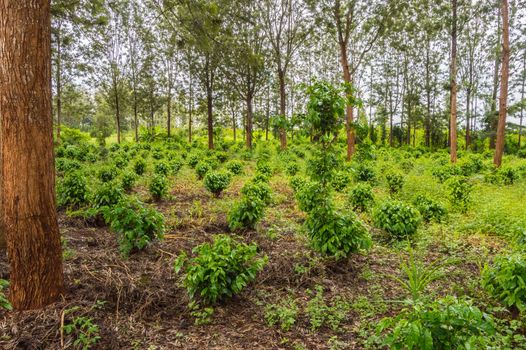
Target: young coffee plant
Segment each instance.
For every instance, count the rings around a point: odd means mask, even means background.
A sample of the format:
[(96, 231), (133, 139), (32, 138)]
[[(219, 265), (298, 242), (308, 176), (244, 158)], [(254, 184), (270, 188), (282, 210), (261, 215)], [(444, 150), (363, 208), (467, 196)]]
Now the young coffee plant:
[(366, 163), (360, 163), (354, 170), (354, 177), (356, 181), (360, 182), (364, 182), (375, 183), (377, 179), (377, 177), (376, 173), (374, 169), (370, 164)]
[(227, 170), (231, 172), (234, 175), (239, 175), (243, 173), (243, 169), (244, 167), (243, 162), (242, 162), (238, 160), (231, 160), (233, 161), (229, 161), (226, 165)]
[(132, 190), (135, 184), (137, 177), (134, 173), (130, 172), (125, 172), (122, 176), (121, 181), (121, 185), (123, 190), (128, 192)]
[(212, 167), (209, 162), (205, 161), (202, 161), (198, 163), (195, 168), (197, 176), (199, 180), (202, 180), (207, 173), (211, 170), (212, 170)]
[(152, 180), (149, 185), (149, 190), (152, 197), (155, 201), (159, 201), (163, 198), (168, 194), (168, 182), (165, 176), (163, 175), (158, 174), (153, 177)]
[(485, 265), (482, 274), (482, 284), (489, 294), (503, 302), (508, 307), (514, 307), (522, 312), (526, 311), (526, 254), (520, 250), (509, 255), (504, 255), (496, 257), (492, 266)]
[(239, 293), (251, 282), (255, 279), (258, 272), (262, 270), (268, 260), (266, 256), (258, 258), (258, 248), (256, 244), (239, 243), (230, 236), (226, 235), (215, 235), (212, 243), (203, 243), (192, 250), (194, 257), (187, 259), (184, 254), (178, 257), (174, 265), (175, 272), (179, 273), (184, 267), (184, 277), (183, 282), (192, 300), (196, 300), (208, 305), (212, 305), (223, 299), (231, 297)]
[(351, 207), (355, 210), (365, 211), (369, 209), (374, 203), (374, 197), (373, 193), (372, 188), (368, 183), (362, 183), (357, 184), (350, 192), (348, 197), (348, 201)]
[(405, 180), (404, 176), (398, 173), (389, 173), (386, 175), (386, 179), (388, 186), (389, 191), (391, 194), (395, 194), (401, 191), (404, 185), (405, 181)]
[(269, 205), (272, 200), (272, 191), (270, 187), (267, 183), (263, 182), (257, 182), (253, 181), (249, 181), (242, 187), (241, 192), (245, 197), (252, 198), (256, 198), (262, 201), (265, 205)]
[(9, 285), (9, 281), (2, 279), (0, 279), (0, 308), (2, 308), (6, 310), (11, 311), (13, 308), (11, 304), (5, 294), (4, 291)]
[(471, 202), (471, 194), (473, 186), (468, 180), (468, 178), (455, 176), (451, 178), (447, 181), (447, 186), (449, 190), (450, 201), (452, 206), (464, 214), (468, 210)]
[(154, 169), (154, 173), (159, 175), (168, 176), (170, 172), (170, 168), (168, 164), (166, 162), (162, 161), (161, 161), (157, 163), (156, 162)]
[(87, 182), (86, 178), (83, 173), (79, 172), (73, 172), (67, 174), (62, 182), (59, 183), (58, 188), (58, 202), (59, 206), (66, 207), (76, 207), (80, 206), (84, 204), (88, 201), (88, 191)]
[[(94, 324), (92, 319), (88, 317), (84, 316), (76, 316), (69, 321), (64, 324), (63, 329), (65, 334), (73, 336), (76, 339), (72, 342), (74, 346), (83, 350), (87, 350), (96, 345), (101, 338), (99, 334), (100, 330), (98, 325)], [(78, 306), (65, 310), (64, 314), (65, 316), (79, 310)]]
[(441, 204), (426, 196), (422, 195), (419, 195), (414, 199), (413, 204), (417, 209), (420, 213), (424, 221), (428, 223), (432, 221), (441, 222), (447, 215), (447, 209)]
[(114, 166), (105, 166), (100, 169), (99, 170), (97, 174), (98, 177), (101, 182), (108, 182), (112, 181), (117, 177), (118, 173), (117, 168)]
[(162, 239), (164, 231), (164, 219), (162, 214), (153, 209), (146, 207), (136, 199), (131, 198), (124, 199), (115, 206), (102, 208), (102, 212), (105, 220), (112, 230), (117, 233), (121, 252), (124, 256), (128, 256), (132, 252), (144, 249), (147, 245), (155, 239)]
[(407, 205), (400, 201), (390, 200), (383, 203), (378, 207), (375, 210), (373, 214), (373, 219), (376, 226), (377, 227), (389, 233), (394, 239), (401, 240), (409, 238), (415, 234), (420, 224), (421, 220), (419, 212), (411, 206)]
[(268, 325), (271, 326), (278, 324), (283, 331), (289, 331), (294, 325), (298, 317), (299, 312), (299, 308), (297, 302), (289, 296), (288, 298), (284, 299), (278, 304), (270, 304), (266, 305), (265, 310), (265, 319)]
[(229, 173), (225, 172), (211, 171), (206, 174), (204, 180), (204, 184), (207, 190), (214, 194), (217, 199), (223, 191), (229, 186), (231, 180), (231, 176)]
[(111, 207), (115, 205), (121, 201), (124, 196), (122, 189), (114, 182), (110, 182), (108, 183), (104, 183), (99, 186), (95, 192), (91, 201), (91, 206), (96, 209), (99, 209), (103, 207)]
[(254, 229), (257, 223), (264, 217), (265, 205), (263, 201), (256, 197), (243, 196), (241, 200), (235, 204), (228, 214), (227, 219), (229, 226), (232, 231), (247, 229)]
[(143, 175), (145, 173), (147, 164), (145, 160), (141, 158), (138, 158), (134, 163), (133, 168), (135, 173), (139, 176)]
[(315, 293), (312, 299), (307, 303), (306, 312), (309, 318), (311, 330), (315, 331), (324, 326), (328, 326), (335, 332), (339, 331), (341, 323), (347, 318), (347, 315), (351, 307), (349, 303), (344, 301), (340, 296), (333, 299), (332, 303), (327, 304), (325, 300), (322, 286), (318, 285), (315, 288)]
[(170, 173), (173, 175), (177, 175), (181, 169), (183, 165), (183, 163), (181, 160), (177, 159), (174, 159), (170, 161), (169, 165)]

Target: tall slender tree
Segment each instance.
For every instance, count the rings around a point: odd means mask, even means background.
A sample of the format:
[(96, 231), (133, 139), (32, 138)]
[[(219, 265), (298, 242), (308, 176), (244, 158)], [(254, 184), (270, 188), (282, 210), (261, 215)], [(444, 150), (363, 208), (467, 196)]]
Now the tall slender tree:
[(10, 299), (13, 306), (19, 310), (40, 308), (57, 300), (64, 291), (61, 245), (55, 203), (55, 189), (53, 143), (53, 121), (51, 111), (51, 16), (49, 0), (20, 1), (16, 0), (0, 0), (0, 12), (2, 16), (2, 29), (0, 33), (0, 179), (0, 232), (6, 233), (8, 258), (10, 263)]
[(452, 163), (457, 163), (457, 38), (458, 30), (457, 26), (458, 16), (457, 12), (458, 8), (457, 0), (452, 0), (451, 4), (452, 6), (451, 42), (451, 51), (450, 74), (450, 140), (450, 159)]

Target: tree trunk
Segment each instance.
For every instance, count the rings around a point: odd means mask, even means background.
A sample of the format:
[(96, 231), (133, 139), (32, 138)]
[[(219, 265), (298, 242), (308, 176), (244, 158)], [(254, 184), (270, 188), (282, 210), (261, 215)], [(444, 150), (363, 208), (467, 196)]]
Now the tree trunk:
[(207, 117), (208, 139), (208, 148), (210, 149), (214, 149), (213, 130), (213, 99), (212, 92), (211, 88), (207, 88)]
[(502, 0), (501, 4), (502, 8), (502, 65), (501, 82), (499, 104), (499, 114), (496, 145), (494, 163), (496, 167), (500, 167), (502, 163), (502, 159), (504, 150), (507, 109), (508, 86), (509, 74), (510, 47), (509, 44), (509, 32), (508, 9), (508, 0)]
[[(496, 134), (498, 125), (497, 110), (497, 106), (496, 104), (498, 87), (499, 83), (499, 79), (500, 53), (500, 42), (497, 45), (497, 51), (495, 55), (493, 85), (491, 101), (491, 109), (489, 125), (490, 139), (490, 149), (495, 149), (496, 145)], [(497, 36), (500, 41), (501, 24), (500, 18), (501, 16), (501, 8), (499, 5), (497, 20), (498, 23), (497, 28)]]
[[(521, 100), (524, 104), (525, 94), (526, 74), (526, 48), (523, 57), (523, 75), (522, 79), (521, 96)], [(524, 109), (524, 105), (521, 105), (520, 122), (519, 132), (518, 139), (518, 147), (520, 150), (521, 146), (522, 130), (523, 125)]]
[(56, 137), (57, 143), (60, 143), (61, 137), (61, 130), (62, 108), (62, 98), (61, 92), (62, 88), (61, 81), (61, 55), (62, 51), (61, 40), (61, 23), (58, 27), (57, 36), (57, 50), (56, 73), (56, 81), (57, 87), (56, 85), (57, 99), (57, 116)]
[(270, 85), (269, 83), (267, 90), (267, 99), (265, 124), (265, 140), (268, 141), (269, 139), (269, 134), (270, 114)]
[(0, 128), (0, 163), (1, 167), (0, 188), (0, 231), (6, 233), (8, 258), (10, 265), (10, 300), (15, 309), (23, 310), (40, 308), (57, 300), (64, 291), (61, 245), (55, 205), (55, 192), (51, 82), (50, 1), (46, 0), (23, 1), (15, 0), (0, 0), (0, 12), (2, 16), (2, 29), (0, 33)]
[(192, 128), (193, 100), (193, 87), (192, 80), (190, 77), (190, 88), (189, 105), (189, 109), (188, 128), (188, 139), (189, 143), (192, 143)]
[[(286, 118), (286, 95), (285, 76), (286, 72), (280, 68), (278, 72), (280, 91), (280, 115), (284, 118)], [(285, 150), (287, 147), (287, 136), (285, 128), (280, 128), (279, 133), (281, 150)]]
[(140, 141), (139, 140), (138, 127), (139, 129), (138, 122), (138, 117), (137, 98), (137, 93), (135, 85), (135, 83), (134, 82), (133, 93), (133, 103), (134, 119), (135, 139), (136, 142)]
[[(347, 150), (347, 154), (346, 158), (349, 162), (355, 152), (355, 134), (353, 126), (354, 117), (353, 114), (354, 113), (353, 108), (349, 103), (346, 107), (346, 128)], [(347, 54), (347, 45), (343, 39), (339, 38), (340, 54), (340, 61), (342, 68), (344, 81), (347, 83), (352, 84), (352, 78), (350, 72), (349, 64)]]
[(172, 102), (171, 89), (171, 81), (169, 84), (168, 92), (167, 111), (167, 136), (170, 137), (171, 135), (171, 106)]
[(246, 146), (248, 149), (252, 149), (252, 144), (253, 114), (253, 97), (249, 94), (246, 99), (247, 112), (246, 125)]
[(233, 103), (231, 107), (232, 117), (232, 123), (233, 137), (235, 143), (237, 139), (237, 135), (236, 131), (237, 127), (235, 111), (235, 110)]
[(450, 118), (450, 158), (452, 163), (456, 163), (457, 159), (457, 84), (456, 80), (457, 70), (456, 64), (457, 56), (457, 0), (452, 0), (453, 19), (451, 37), (451, 57), (450, 80), (451, 81), (450, 104), (451, 111)]
[(118, 92), (118, 84), (115, 77), (114, 78), (113, 84), (115, 103), (116, 120), (117, 134), (117, 141), (120, 145), (121, 139), (121, 135), (120, 114), (120, 106)]
[(465, 149), (467, 150), (469, 149), (470, 141), (470, 129), (471, 117), (470, 113), (471, 113), (470, 109), (471, 97), (471, 88), (467, 88), (466, 91), (466, 129), (465, 134), (466, 132), (465, 139)]

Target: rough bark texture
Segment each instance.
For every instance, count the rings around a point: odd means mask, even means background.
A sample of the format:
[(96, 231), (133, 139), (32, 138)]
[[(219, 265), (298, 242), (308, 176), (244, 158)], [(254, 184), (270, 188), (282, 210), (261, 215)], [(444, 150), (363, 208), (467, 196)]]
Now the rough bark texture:
[[(521, 96), (521, 101), (524, 101), (525, 96), (526, 76), (526, 48), (523, 57), (523, 75), (522, 79)], [(521, 105), (520, 120), (519, 134), (518, 141), (518, 145), (519, 149), (521, 148), (522, 144), (521, 145), (522, 133), (523, 124), (524, 112), (524, 107), (522, 106)]]
[(61, 137), (61, 131), (62, 109), (62, 89), (61, 76), (62, 74), (61, 69), (62, 65), (61, 58), (62, 49), (61, 42), (62, 38), (61, 37), (61, 26), (59, 25), (57, 33), (57, 50), (56, 73), (56, 89), (57, 97), (56, 95), (57, 103), (56, 101), (57, 115), (56, 138), (57, 143), (60, 143)]
[(451, 66), (450, 70), (451, 80), (451, 93), (450, 106), (451, 110), (450, 119), (450, 159), (452, 163), (456, 163), (457, 159), (457, 81), (456, 83), (457, 77), (457, 29), (457, 0), (452, 0), (453, 19), (451, 37)]
[(1, 169), (0, 188), (1, 194), (0, 230), (6, 233), (8, 254), (10, 265), (10, 301), (17, 310), (40, 308), (58, 299), (63, 291), (64, 284), (63, 279), (61, 246), (55, 206), (54, 189), (53, 129), (51, 105), (50, 0), (0, 0), (0, 63)]
[(249, 96), (246, 101), (247, 109), (246, 130), (246, 146), (248, 149), (252, 149), (252, 145), (253, 119), (253, 97)]
[[(286, 72), (282, 69), (278, 69), (278, 73), (280, 89), (280, 115), (286, 119), (286, 97), (285, 76)], [(285, 128), (280, 128), (279, 133), (281, 150), (285, 150), (287, 146), (287, 136)]]
[(505, 140), (505, 133), (507, 110), (508, 84), (509, 76), (509, 63), (510, 57), (509, 34), (508, 7), (508, 0), (502, 0), (501, 4), (502, 22), (502, 65), (501, 82), (499, 102), (499, 114), (494, 162), (495, 166), (500, 167), (502, 162)]

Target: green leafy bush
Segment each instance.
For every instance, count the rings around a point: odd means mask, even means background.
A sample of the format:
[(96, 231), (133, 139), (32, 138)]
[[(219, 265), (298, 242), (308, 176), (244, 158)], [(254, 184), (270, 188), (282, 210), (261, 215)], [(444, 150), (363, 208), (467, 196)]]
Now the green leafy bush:
[(124, 196), (122, 189), (114, 182), (108, 182), (100, 185), (95, 192), (91, 201), (92, 208), (99, 209), (106, 206), (111, 207), (115, 205), (121, 201)]
[(98, 177), (101, 182), (108, 182), (112, 181), (117, 177), (118, 173), (117, 168), (114, 166), (106, 166), (99, 169), (99, 170), (97, 174)]
[(161, 161), (156, 163), (154, 169), (154, 173), (157, 174), (161, 175), (166, 176), (169, 174), (170, 170), (170, 168), (166, 162)]
[(263, 182), (259, 182), (249, 181), (242, 187), (241, 192), (245, 197), (252, 198), (256, 198), (262, 201), (265, 205), (269, 205), (272, 200), (272, 191), (269, 185)]
[(417, 209), (420, 213), (422, 217), (425, 222), (429, 222), (433, 221), (440, 222), (447, 216), (447, 209), (441, 204), (437, 202), (430, 198), (423, 195), (418, 195), (413, 202), (413, 204)]
[(519, 171), (516, 169), (512, 167), (508, 166), (503, 166), (496, 171), (497, 175), (502, 183), (506, 185), (512, 185), (520, 178)]
[(515, 307), (521, 311), (526, 311), (526, 253), (519, 251), (508, 255), (498, 256), (491, 267), (487, 265), (484, 268), (482, 274), (482, 285), (492, 296), (500, 300), (508, 307)]
[(232, 160), (226, 164), (226, 167), (231, 173), (235, 175), (239, 175), (243, 173), (243, 166), (244, 168), (243, 162), (242, 162), (238, 160)]
[(388, 186), (389, 191), (392, 195), (393, 194), (400, 192), (404, 186), (405, 180), (404, 176), (398, 173), (389, 173), (386, 175), (386, 179)]
[(182, 161), (178, 159), (174, 159), (170, 161), (170, 168), (172, 175), (177, 175), (182, 167), (183, 165)]
[(299, 166), (296, 162), (292, 162), (287, 165), (286, 170), (287, 175), (291, 176), (295, 176), (299, 171)]
[(283, 299), (280, 303), (276, 304), (272, 304), (266, 305), (265, 310), (265, 319), (268, 325), (271, 326), (278, 324), (283, 331), (289, 331), (296, 322), (299, 313), (299, 309), (296, 301), (289, 296), (287, 299)]
[(160, 200), (165, 197), (168, 193), (168, 182), (165, 176), (163, 175), (158, 174), (153, 177), (152, 180), (149, 185), (149, 190), (151, 195), (153, 199), (157, 201)]
[(56, 169), (58, 172), (65, 173), (72, 171), (76, 171), (82, 167), (81, 163), (80, 162), (76, 160), (72, 160), (65, 158), (57, 158), (55, 164), (56, 162)]
[(174, 268), (177, 273), (185, 266), (185, 274), (183, 282), (192, 300), (199, 298), (206, 304), (213, 304), (228, 297), (238, 294), (251, 282), (255, 279), (258, 272), (262, 270), (268, 260), (267, 257), (258, 258), (258, 248), (256, 244), (247, 244), (237, 242), (228, 235), (215, 235), (212, 243), (204, 243), (194, 248), (192, 252), (195, 256), (187, 261), (183, 254), (176, 261)]
[(2, 279), (0, 279), (0, 308), (2, 308), (6, 310), (11, 311), (13, 308), (7, 297), (5, 296), (4, 289), (6, 289), (9, 285), (9, 281)]
[(290, 187), (291, 187), (296, 195), (300, 192), (307, 183), (308, 181), (305, 177), (301, 176), (295, 176), (291, 178), (289, 182)]
[(224, 172), (210, 171), (205, 175), (204, 182), (206, 189), (213, 193), (215, 197), (219, 197), (223, 190), (224, 190), (230, 185), (231, 177), (229, 173)]
[(273, 171), (271, 165), (264, 161), (258, 161), (256, 168), (256, 173), (259, 173), (264, 175), (269, 178), (273, 175)]
[(205, 161), (201, 161), (195, 166), (197, 176), (199, 180), (203, 179), (206, 174), (212, 169), (211, 165), (207, 162)]
[(374, 204), (374, 197), (373, 193), (372, 188), (368, 183), (358, 183), (349, 193), (348, 201), (352, 208), (356, 210), (365, 211), (369, 208)]
[(85, 204), (88, 200), (88, 191), (87, 182), (86, 178), (83, 173), (79, 172), (73, 172), (67, 174), (62, 182), (58, 185), (58, 204), (61, 206), (68, 206), (66, 207), (79, 206)]
[(323, 287), (318, 284), (315, 288), (316, 292), (313, 298), (307, 303), (306, 312), (309, 318), (311, 330), (315, 331), (325, 325), (329, 326), (335, 332), (340, 330), (341, 323), (345, 320), (350, 309), (350, 304), (338, 296), (333, 300), (331, 304), (327, 304), (324, 299)]
[(467, 211), (471, 202), (471, 198), (472, 186), (468, 179), (464, 177), (455, 176), (450, 178), (446, 183), (449, 191), (450, 201), (452, 206), (457, 209), (463, 213)]
[(196, 166), (199, 162), (201, 157), (197, 154), (192, 154), (188, 157), (187, 161), (188, 165), (192, 168), (195, 168)]
[(136, 176), (134, 173), (130, 172), (126, 172), (122, 175), (121, 184), (122, 188), (126, 191), (131, 191), (133, 188), (135, 184), (136, 180)]
[(144, 174), (145, 173), (147, 164), (146, 161), (140, 158), (134, 162), (133, 168), (136, 174), (140, 176)]
[(255, 225), (263, 218), (265, 206), (263, 202), (259, 198), (253, 197), (244, 196), (240, 201), (235, 204), (228, 214), (227, 220), (231, 230), (251, 229), (255, 228)]
[(143, 249), (155, 239), (162, 239), (164, 230), (164, 219), (162, 214), (153, 209), (148, 208), (136, 199), (126, 199), (111, 207), (103, 207), (102, 212), (105, 220), (112, 230), (118, 234), (118, 237), (121, 253), (126, 256), (135, 251)]
[(356, 181), (367, 182), (375, 183), (376, 179), (376, 173), (373, 167), (370, 165), (366, 163), (360, 163), (354, 170), (354, 176)]
[(333, 187), (336, 191), (342, 191), (349, 185), (351, 181), (351, 177), (350, 174), (344, 171), (339, 171), (341, 172), (336, 172), (333, 177), (331, 182)]
[(491, 348), (493, 341), (492, 336), (496, 334), (495, 324), (491, 316), (483, 312), (469, 301), (449, 296), (428, 304), (422, 303), (416, 303), (410, 308), (405, 309), (396, 317), (382, 319), (377, 328), (377, 333), (381, 338), (380, 346), (392, 349), (423, 350), (446, 349), (484, 349)]
[(458, 176), (462, 174), (462, 169), (456, 165), (447, 164), (442, 166), (437, 166), (432, 169), (432, 173), (435, 178), (437, 178), (440, 183), (443, 183), (450, 178), (454, 176)]
[(373, 213), (373, 218), (374, 222), (377, 227), (386, 231), (394, 238), (399, 240), (407, 238), (415, 234), (421, 221), (421, 219), (418, 211), (412, 207), (403, 203), (404, 202), (393, 200), (389, 200), (380, 205)]

